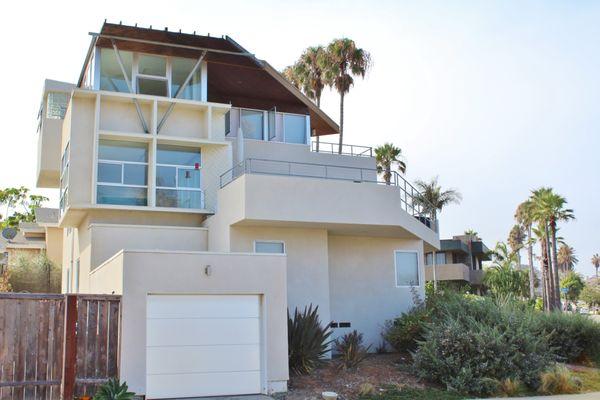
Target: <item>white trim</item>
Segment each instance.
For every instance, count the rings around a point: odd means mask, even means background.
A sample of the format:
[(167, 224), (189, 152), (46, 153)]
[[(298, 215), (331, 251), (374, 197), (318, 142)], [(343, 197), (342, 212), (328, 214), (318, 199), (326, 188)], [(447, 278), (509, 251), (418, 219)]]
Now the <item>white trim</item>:
[(160, 225), (146, 225), (124, 224), (97, 223), (90, 223), (87, 228), (102, 227), (109, 227), (124, 228), (131, 229), (129, 228), (150, 229), (158, 229), (163, 230), (167, 229), (184, 230), (191, 230), (208, 231), (209, 229), (205, 227), (176, 226)]
[[(258, 240), (254, 240), (253, 243), (253, 247), (254, 253), (261, 254), (281, 254), (285, 255), (286, 253), (286, 246), (285, 241), (281, 240), (264, 240), (260, 239)], [(283, 253), (261, 253), (257, 252), (256, 247), (257, 243), (273, 243), (282, 244), (283, 249)]]
[[(394, 262), (395, 288), (401, 288), (420, 287), (422, 283), (421, 268), (421, 262), (418, 250), (411, 250), (399, 249), (394, 251)], [(397, 277), (397, 268), (398, 268), (396, 256), (397, 253), (413, 253), (416, 255), (417, 263), (417, 274), (418, 284), (414, 285), (398, 285)]]

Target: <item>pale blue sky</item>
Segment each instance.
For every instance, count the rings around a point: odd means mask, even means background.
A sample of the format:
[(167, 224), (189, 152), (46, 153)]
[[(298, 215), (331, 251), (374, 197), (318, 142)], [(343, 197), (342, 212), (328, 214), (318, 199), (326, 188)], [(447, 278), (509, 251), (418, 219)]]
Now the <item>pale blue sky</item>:
[[(89, 41), (88, 31), (98, 31), (103, 20), (158, 27), (217, 35), (226, 34), (279, 69), (293, 62), (306, 46), (326, 43), (334, 37), (348, 36), (372, 53), (375, 64), (366, 80), (358, 83), (346, 100), (346, 143), (375, 146), (389, 140), (402, 148), (407, 158), (409, 180), (439, 175), (441, 184), (459, 189), (465, 198), (460, 206), (450, 206), (442, 213), (441, 230), (443, 238), (473, 227), (490, 246), (506, 237), (516, 205), (527, 197), (530, 189), (547, 185), (566, 196), (578, 219), (564, 226), (561, 233), (580, 258), (579, 271), (591, 275), (590, 255), (600, 251), (598, 199), (600, 195), (600, 77), (600, 1), (409, 1), (349, 1), (331, 2), (253, 1), (201, 2), (169, 1), (69, 3), (51, 2), (4, 5), (0, 35), (4, 56), (0, 68), (3, 91), (0, 104), (5, 114), (0, 139), (0, 186), (23, 185), (34, 187), (36, 155), (35, 119), (44, 78), (72, 81), (77, 79)], [(335, 94), (325, 94), (322, 107), (337, 121), (339, 100)]]

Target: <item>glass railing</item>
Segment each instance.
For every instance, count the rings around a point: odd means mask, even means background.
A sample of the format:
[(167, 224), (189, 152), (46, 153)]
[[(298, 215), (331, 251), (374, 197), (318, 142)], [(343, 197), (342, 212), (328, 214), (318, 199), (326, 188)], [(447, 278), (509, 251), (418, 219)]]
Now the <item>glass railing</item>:
[(322, 141), (317, 142), (312, 140), (311, 145), (311, 151), (321, 153), (333, 154), (337, 154), (361, 157), (373, 157), (374, 153), (372, 147), (355, 145), (343, 144), (341, 146), (341, 152), (339, 143), (322, 142)]
[(179, 189), (156, 189), (156, 206), (159, 207), (179, 208), (198, 209), (204, 209), (204, 194), (202, 190)]

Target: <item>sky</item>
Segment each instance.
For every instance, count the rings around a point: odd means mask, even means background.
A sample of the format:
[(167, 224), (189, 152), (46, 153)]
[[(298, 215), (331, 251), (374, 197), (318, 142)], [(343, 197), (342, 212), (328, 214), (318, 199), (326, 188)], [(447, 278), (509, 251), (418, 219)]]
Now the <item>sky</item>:
[[(75, 82), (79, 75), (90, 39), (87, 32), (97, 32), (104, 20), (216, 35), (229, 35), (260, 58), (280, 69), (292, 63), (307, 46), (329, 43), (333, 38), (348, 37), (372, 54), (373, 66), (365, 80), (358, 80), (345, 100), (345, 143), (372, 146), (390, 142), (402, 148), (407, 166), (407, 180), (438, 178), (443, 187), (458, 189), (464, 198), (460, 205), (449, 205), (441, 214), (441, 238), (446, 238), (472, 228), (491, 246), (508, 236), (516, 206), (528, 197), (532, 189), (547, 185), (566, 197), (577, 219), (561, 226), (560, 234), (575, 250), (579, 260), (577, 270), (585, 275), (592, 275), (591, 255), (600, 252), (599, 213), (600, 183), (600, 2), (580, 0), (426, 1), (226, 1), (104, 1), (85, 4), (76, 2), (9, 2), (3, 6), (0, 40), (4, 56), (0, 65), (0, 79), (4, 90), (0, 102), (4, 115), (0, 139), (0, 187), (23, 185), (34, 189), (37, 151), (36, 121), (44, 78)], [(336, 122), (339, 117), (339, 97), (327, 91), (322, 98), (322, 107)], [(33, 190), (51, 197), (51, 206), (58, 206), (56, 190)], [(323, 140), (337, 141), (337, 135)]]

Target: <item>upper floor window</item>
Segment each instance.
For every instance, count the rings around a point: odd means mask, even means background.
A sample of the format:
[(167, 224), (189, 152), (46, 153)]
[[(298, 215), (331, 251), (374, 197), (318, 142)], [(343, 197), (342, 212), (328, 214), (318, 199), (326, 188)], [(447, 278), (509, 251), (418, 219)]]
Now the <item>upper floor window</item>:
[(52, 92), (47, 93), (47, 103), (46, 118), (53, 119), (64, 119), (67, 108), (69, 97), (68, 93)]
[[(120, 92), (129, 92), (128, 87), (119, 64), (114, 49), (102, 48), (100, 51), (100, 90)], [(126, 51), (119, 51), (119, 54), (123, 62), (124, 68), (127, 74), (127, 78), (131, 80), (132, 67), (133, 63), (133, 53)]]
[(200, 209), (204, 208), (203, 199), (203, 194), (201, 188), (201, 176), (200, 172), (201, 160), (200, 149), (189, 147), (166, 145), (157, 145), (157, 152), (156, 179), (156, 206), (163, 207), (171, 207)]
[(415, 251), (403, 251), (399, 250), (394, 252), (394, 256), (396, 281), (396, 287), (411, 286), (419, 286), (420, 284), (418, 253)]
[(69, 169), (70, 159), (69, 161), (70, 153), (69, 149), (70, 147), (68, 142), (61, 158), (60, 179), (60, 186), (59, 197), (60, 195), (59, 206), (60, 212), (62, 213), (68, 204), (68, 189), (69, 173)]
[(225, 121), (224, 123), (225, 125), (225, 135), (229, 135), (231, 131), (231, 111), (227, 111), (224, 117)]
[(263, 120), (264, 116), (262, 111), (256, 111), (241, 109), (240, 121), (241, 127), (243, 132), (244, 138), (250, 139), (263, 140), (263, 132), (264, 124)]
[(284, 128), (284, 134), (285, 142), (288, 143), (306, 144), (306, 117), (302, 115), (284, 114), (283, 118)]
[[(437, 265), (446, 264), (447, 260), (446, 253), (444, 252), (436, 252), (435, 255), (436, 259), (436, 263)], [(433, 265), (433, 253), (427, 253), (426, 256), (426, 265)]]
[(104, 204), (147, 206), (147, 185), (148, 151), (147, 144), (143, 143), (105, 140), (100, 140), (98, 153), (97, 194), (97, 203)]
[(138, 59), (137, 88), (137, 93), (144, 94), (162, 96), (169, 96), (168, 80), (167, 75), (167, 58), (160, 56), (140, 54)]
[[(197, 62), (197, 60), (184, 58), (173, 57), (171, 60), (171, 96), (174, 97), (183, 85), (185, 81)], [(179, 98), (193, 100), (201, 100), (201, 69), (197, 68), (184, 90), (179, 96)]]

